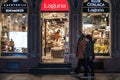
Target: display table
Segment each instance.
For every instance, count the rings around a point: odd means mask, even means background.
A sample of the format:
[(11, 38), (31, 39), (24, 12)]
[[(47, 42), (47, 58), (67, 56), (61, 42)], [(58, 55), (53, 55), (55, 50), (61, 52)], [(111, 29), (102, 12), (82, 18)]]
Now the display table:
[(51, 49), (51, 56), (54, 58), (63, 58), (64, 56), (64, 50), (62, 49)]

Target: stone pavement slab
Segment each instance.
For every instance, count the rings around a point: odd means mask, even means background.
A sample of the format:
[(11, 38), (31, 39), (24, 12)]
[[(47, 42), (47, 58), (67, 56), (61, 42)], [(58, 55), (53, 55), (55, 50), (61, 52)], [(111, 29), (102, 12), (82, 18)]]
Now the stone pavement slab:
[[(94, 74), (96, 75), (96, 78), (94, 79), (89, 78), (87, 79), (83, 79), (79, 77), (73, 77), (70, 75), (43, 75), (37, 74), (39, 75), (34, 75), (26, 73), (22, 74), (23, 73), (0, 73), (0, 80), (120, 80), (120, 73), (98, 73)], [(82, 75), (81, 73), (80, 76)]]

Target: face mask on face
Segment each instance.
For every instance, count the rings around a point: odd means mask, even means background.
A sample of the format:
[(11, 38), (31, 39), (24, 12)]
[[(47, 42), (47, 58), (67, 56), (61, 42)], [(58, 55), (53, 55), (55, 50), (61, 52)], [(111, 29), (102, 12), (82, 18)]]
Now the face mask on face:
[(77, 34), (77, 35), (78, 40), (81, 36), (80, 34)]

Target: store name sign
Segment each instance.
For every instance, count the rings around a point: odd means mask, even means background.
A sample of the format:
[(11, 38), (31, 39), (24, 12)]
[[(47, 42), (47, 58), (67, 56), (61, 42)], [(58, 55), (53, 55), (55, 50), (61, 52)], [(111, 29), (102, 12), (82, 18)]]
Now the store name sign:
[(102, 1), (100, 0), (91, 0), (91, 2), (95, 3), (100, 2)]
[(21, 0), (8, 0), (7, 2), (2, 4), (1, 11), (3, 13), (27, 13), (27, 3), (25, 3)]
[(103, 3), (94, 3), (88, 2), (87, 5), (88, 6), (99, 7), (97, 6), (102, 7), (106, 5)]
[(101, 7), (105, 6), (105, 2), (104, 4), (103, 1), (99, 0), (90, 0), (90, 2), (87, 2), (87, 6), (90, 7)]
[(109, 4), (108, 3), (103, 1), (104, 0), (91, 0), (83, 4), (83, 12), (94, 12), (92, 13), (97, 12), (109, 12)]
[(3, 7), (27, 7), (27, 4), (4, 4)]
[(6, 12), (7, 13), (14, 12), (12, 13), (17, 12), (19, 13), (20, 11), (20, 13), (24, 12), (24, 9), (6, 9), (5, 13)]
[(88, 12), (104, 12), (104, 9), (100, 8), (99, 9), (97, 8), (88, 8)]
[(68, 5), (68, 4), (67, 0), (43, 0), (40, 10), (43, 11), (68, 11), (69, 10)]
[(65, 4), (44, 4), (44, 8), (53, 9), (60, 8), (64, 8), (62, 9), (66, 8), (66, 5)]

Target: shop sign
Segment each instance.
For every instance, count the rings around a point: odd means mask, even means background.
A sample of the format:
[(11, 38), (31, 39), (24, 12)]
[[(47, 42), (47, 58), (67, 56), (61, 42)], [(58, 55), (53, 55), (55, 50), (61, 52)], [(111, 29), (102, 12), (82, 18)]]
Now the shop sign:
[(43, 0), (40, 10), (43, 11), (68, 11), (69, 9), (67, 0)]
[(106, 2), (102, 0), (88, 0), (88, 2), (85, 2), (83, 5), (83, 12), (89, 12), (93, 13), (96, 12), (94, 13), (99, 12), (97, 13), (101, 12), (99, 13), (105, 12), (109, 12), (109, 4)]
[(2, 4), (1, 8), (1, 12), (4, 13), (27, 13), (27, 3), (26, 3), (21, 0), (8, 0), (7, 2)]
[(100, 13), (109, 12), (109, 8), (83, 8), (83, 12), (96, 13)]

